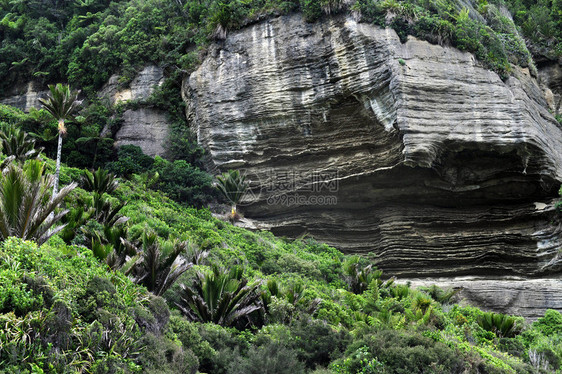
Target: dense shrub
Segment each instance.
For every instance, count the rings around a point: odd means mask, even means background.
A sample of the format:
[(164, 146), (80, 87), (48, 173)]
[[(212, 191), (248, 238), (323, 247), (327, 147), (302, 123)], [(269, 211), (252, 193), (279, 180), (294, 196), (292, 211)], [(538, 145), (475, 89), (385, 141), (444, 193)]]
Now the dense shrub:
[(197, 207), (202, 207), (206, 203), (216, 196), (216, 192), (212, 185), (212, 179), (209, 174), (191, 165), (184, 160), (178, 160), (170, 162), (157, 156), (151, 171), (158, 173), (159, 177), (155, 187), (168, 194), (169, 197), (179, 202), (184, 202)]
[(562, 314), (555, 310), (550, 309), (545, 312), (545, 316), (540, 318), (532, 325), (544, 334), (547, 335), (559, 334), (562, 335)]
[(179, 346), (174, 342), (162, 337), (156, 336), (150, 332), (142, 337), (141, 344), (145, 347), (137, 362), (143, 367), (143, 373), (152, 374), (175, 374), (180, 373), (191, 374), (195, 374), (199, 365), (198, 358), (190, 351), (188, 346)]
[[(126, 177), (130, 177), (134, 174), (141, 174), (145, 175), (147, 187), (158, 189), (164, 192), (175, 201), (198, 207), (202, 207), (206, 203), (214, 199), (217, 195), (216, 191), (212, 186), (212, 179), (209, 174), (190, 164), (184, 160), (178, 160), (171, 162), (158, 156), (153, 158), (144, 154), (139, 146), (129, 145), (119, 147), (117, 161), (110, 162), (106, 166), (107, 170), (118, 175)], [(151, 183), (147, 183), (150, 179)]]
[(161, 368), (169, 367), (172, 373), (178, 367), (196, 367), (196, 360), (189, 352), (174, 347), (174, 343), (163, 336), (156, 341), (148, 335), (141, 339), (141, 332), (144, 328), (131, 316), (135, 315), (140, 323), (139, 313), (155, 323), (160, 322), (160, 330), (164, 330), (166, 320), (167, 306), (156, 300), (147, 300), (146, 291), (134, 285), (122, 274), (108, 272), (92, 255), (88, 250), (68, 247), (54, 237), (49, 244), (38, 247), (33, 243), (11, 238), (0, 246), (0, 276), (2, 280), (0, 291), (0, 318), (3, 328), (0, 334), (0, 371), (11, 372), (26, 372), (31, 367), (36, 367), (37, 372), (55, 373), (86, 369), (102, 373), (139, 371), (141, 364), (150, 367), (160, 364), (156, 356), (139, 356), (139, 352), (147, 349), (182, 353), (180, 359), (170, 361)]
[(121, 176), (129, 176), (133, 174), (141, 174), (148, 171), (154, 163), (154, 159), (149, 156), (145, 155), (139, 147), (134, 145), (124, 145), (119, 148), (118, 153), (117, 160), (107, 164), (105, 168), (111, 173)]
[(305, 369), (303, 363), (297, 360), (297, 352), (289, 348), (278, 342), (272, 341), (260, 346), (251, 346), (246, 357), (239, 355), (228, 365), (228, 372), (234, 374), (288, 374), (305, 374)]
[(345, 369), (344, 373), (355, 373), (362, 372), (367, 367), (384, 367), (385, 373), (401, 373), (405, 374), (424, 373), (427, 368), (431, 368), (433, 373), (462, 373), (465, 369), (463, 361), (457, 352), (446, 345), (423, 336), (417, 332), (389, 330), (382, 330), (367, 335), (351, 344), (346, 353), (347, 357), (342, 364)]
[(309, 319), (305, 317), (295, 322), (291, 329), (292, 334), (296, 337), (294, 346), (297, 350), (297, 355), (300, 360), (304, 362), (310, 370), (318, 366), (324, 367), (328, 366), (331, 362), (340, 357), (345, 350), (352, 339), (351, 335), (344, 329), (338, 331), (324, 321)]

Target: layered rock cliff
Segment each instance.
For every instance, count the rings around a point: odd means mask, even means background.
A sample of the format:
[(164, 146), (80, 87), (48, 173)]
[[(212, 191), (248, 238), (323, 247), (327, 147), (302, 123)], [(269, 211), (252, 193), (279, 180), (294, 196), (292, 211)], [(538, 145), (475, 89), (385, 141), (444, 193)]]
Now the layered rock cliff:
[(27, 112), (32, 108), (40, 109), (41, 105), (39, 99), (46, 98), (49, 91), (35, 82), (31, 81), (25, 85), (13, 88), (11, 91), (0, 96), (7, 96), (0, 99), (0, 103), (16, 107)]
[[(219, 171), (235, 168), (245, 171), (253, 185), (242, 212), (276, 234), (294, 237), (307, 234), (350, 253), (375, 253), (379, 267), (391, 274), (405, 277), (454, 276), (466, 275), (483, 277), (512, 275), (550, 277), (560, 292), (562, 230), (553, 208), (562, 176), (562, 129), (547, 108), (555, 101), (545, 99), (545, 92), (527, 70), (516, 68), (512, 77), (503, 82), (498, 75), (482, 67), (471, 54), (410, 38), (403, 45), (394, 31), (356, 22), (351, 18), (335, 18), (307, 25), (298, 14), (265, 21), (231, 34), (225, 41), (213, 45), (199, 69), (184, 81), (183, 95), (188, 107), (187, 116), (202, 145), (208, 150), (210, 168)], [(551, 307), (562, 309), (562, 299), (557, 299)]]
[[(128, 145), (138, 145), (145, 154), (152, 156), (166, 154), (165, 143), (170, 133), (170, 126), (167, 114), (164, 111), (141, 105), (133, 109), (129, 109), (124, 112), (119, 130), (114, 134), (115, 140), (115, 146)], [(162, 68), (152, 65), (148, 65), (136, 75), (126, 88), (119, 84), (120, 75), (114, 74), (98, 93), (99, 98), (105, 100), (111, 105), (133, 101), (142, 101), (148, 99), (158, 86), (162, 85), (164, 81), (164, 73)], [(27, 85), (15, 88), (7, 94), (5, 98), (0, 99), (0, 103), (13, 106), (28, 112), (32, 108), (42, 108), (39, 99), (47, 97), (49, 91), (41, 89), (46, 87), (30, 81)], [(101, 136), (109, 136), (111, 131), (108, 127), (102, 130)]]

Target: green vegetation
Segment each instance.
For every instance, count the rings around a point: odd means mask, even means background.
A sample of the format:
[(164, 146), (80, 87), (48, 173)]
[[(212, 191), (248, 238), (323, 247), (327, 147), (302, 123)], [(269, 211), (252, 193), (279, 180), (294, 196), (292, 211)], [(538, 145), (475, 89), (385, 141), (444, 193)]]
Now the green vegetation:
[(231, 204), (231, 217), (234, 218), (237, 216), (237, 206), (245, 195), (249, 186), (245, 180), (245, 176), (241, 175), (239, 170), (230, 170), (221, 176), (217, 176), (217, 188), (221, 193)]
[[(386, 278), (366, 257), (346, 256), (335, 249), (310, 239), (286, 240), (265, 232), (251, 232), (212, 217), (209, 211), (178, 204), (161, 191), (146, 188), (147, 179), (133, 173), (128, 180), (118, 180), (102, 169), (94, 172), (61, 166), (61, 181), (66, 193), (63, 210), (55, 215), (54, 222), (68, 209), (63, 221), (67, 226), (53, 227), (57, 233), (44, 242), (45, 235), (29, 237), (38, 244), (4, 236), (0, 245), (0, 319), (3, 327), (0, 337), (0, 371), (28, 373), (68, 373), (80, 370), (90, 373), (257, 373), (420, 373), (430, 371), (437, 373), (485, 372), (490, 373), (548, 373), (562, 370), (562, 315), (552, 309), (532, 325), (519, 318), (451, 304), (454, 292), (437, 289), (415, 290)], [(27, 160), (23, 167), (9, 157), (6, 178), (17, 170), (19, 176), (39, 180), (43, 169), (55, 171), (55, 161)], [(42, 210), (52, 206), (49, 195), (33, 200)], [(73, 186), (80, 180), (84, 189)]]
[(43, 149), (36, 149), (34, 140), (30, 139), (27, 133), (17, 128), (13, 124), (5, 123), (1, 123), (0, 132), (1, 150), (6, 156), (11, 157), (20, 162), (23, 162), (28, 159), (36, 158)]
[[(210, 176), (201, 169), (203, 151), (193, 142), (193, 135), (187, 128), (180, 92), (181, 77), (196, 66), (209, 41), (262, 18), (300, 11), (309, 23), (335, 13), (350, 12), (361, 21), (394, 28), (403, 42), (410, 35), (473, 52), (482, 62), (505, 78), (514, 63), (534, 70), (532, 55), (557, 59), (561, 54), (561, 4), (559, 0), (473, 2), (410, 0), (358, 1), (347, 3), (337, 0), (266, 1), (212, 0), (78, 0), (72, 1), (0, 0), (0, 87), (4, 93), (33, 79), (41, 85), (63, 81), (82, 89), (87, 102), (75, 119), (70, 117), (77, 96), (65, 85), (52, 86), (45, 108), (27, 113), (0, 104), (0, 138), (2, 142), (0, 194), (0, 372), (19, 373), (346, 373), (562, 373), (562, 315), (552, 309), (532, 325), (519, 318), (453, 304), (455, 292), (434, 287), (417, 291), (378, 271), (370, 259), (347, 255), (311, 239), (287, 240), (265, 232), (251, 232), (215, 218), (204, 206), (218, 197)], [(166, 110), (173, 126), (169, 159), (144, 155), (138, 146), (123, 146), (115, 153), (112, 138), (119, 128), (123, 111), (141, 105)], [(146, 101), (111, 105), (94, 97), (112, 73), (120, 73), (120, 84), (125, 87), (148, 62), (164, 67), (167, 81)], [(247, 187), (242, 176), (230, 173), (219, 180), (222, 192), (235, 207)], [(61, 192), (52, 193), (53, 175), (60, 172)], [(513, 13), (513, 22), (504, 11), (506, 7)]]
[(197, 277), (192, 286), (181, 285), (180, 299), (177, 305), (182, 312), (190, 321), (211, 322), (227, 327), (236, 326), (242, 329), (251, 327), (255, 324), (252, 318), (252, 313), (265, 310), (261, 299), (260, 284), (258, 283), (251, 287), (247, 285), (249, 280), (242, 278), (243, 272), (242, 268), (235, 266), (228, 271), (214, 265), (208, 273), (197, 272)]
[(64, 227), (52, 228), (67, 212), (63, 210), (55, 214), (55, 210), (65, 197), (75, 188), (77, 184), (70, 184), (57, 193), (50, 190), (54, 183), (52, 175), (44, 175), (44, 166), (39, 160), (30, 160), (23, 167), (16, 164), (11, 164), (0, 174), (0, 241), (12, 236), (36, 241), (38, 244), (42, 244)]
[(62, 137), (66, 134), (67, 130), (65, 124), (66, 121), (72, 118), (73, 112), (77, 110), (78, 102), (77, 100), (78, 96), (78, 91), (72, 91), (68, 85), (59, 84), (55, 85), (49, 85), (50, 95), (45, 99), (39, 99), (44, 109), (57, 121), (58, 127), (58, 141), (55, 176), (53, 190), (53, 196), (58, 192), (61, 159), (62, 145)]
[[(524, 0), (480, 0), (465, 2), (450, 0), (435, 2), (424, 0), (358, 0), (348, 3), (337, 0), (268, 1), (212, 0), (138, 0), (116, 1), (100, 0), (56, 2), (29, 0), (0, 2), (0, 37), (4, 42), (0, 48), (0, 87), (4, 92), (16, 84), (33, 79), (43, 84), (64, 81), (81, 88), (90, 97), (106, 82), (112, 73), (121, 72), (121, 84), (126, 85), (134, 78), (136, 71), (151, 62), (165, 68), (172, 79), (163, 90), (177, 91), (175, 97), (169, 104), (157, 99), (154, 103), (173, 108), (180, 99), (178, 94), (180, 74), (193, 68), (198, 63), (198, 53), (212, 38), (223, 38), (228, 32), (265, 17), (299, 11), (311, 22), (325, 16), (343, 12), (351, 12), (363, 21), (394, 28), (403, 40), (409, 34), (437, 43), (451, 44), (472, 53), (502, 75), (509, 74), (509, 63), (532, 66), (532, 60), (527, 48), (536, 54), (554, 59), (562, 55), (562, 7), (559, 0), (528, 1)], [(513, 22), (503, 9), (508, 8), (513, 16)]]

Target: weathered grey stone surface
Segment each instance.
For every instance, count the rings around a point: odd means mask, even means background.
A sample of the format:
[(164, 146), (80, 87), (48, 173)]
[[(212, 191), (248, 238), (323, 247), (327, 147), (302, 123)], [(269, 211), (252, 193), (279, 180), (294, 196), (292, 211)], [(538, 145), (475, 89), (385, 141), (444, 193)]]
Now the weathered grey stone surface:
[(112, 75), (108, 82), (100, 91), (98, 96), (108, 98), (112, 104), (114, 104), (130, 100), (143, 100), (148, 98), (154, 91), (154, 89), (162, 84), (164, 80), (164, 76), (163, 69), (157, 66), (149, 65), (144, 68), (133, 80), (128, 88), (123, 89), (118, 86), (119, 75), (116, 74)]
[[(169, 123), (165, 114), (161, 111), (150, 108), (143, 108), (136, 110), (129, 110), (125, 112), (121, 129), (117, 132), (115, 145), (133, 144), (141, 147), (143, 152), (152, 156), (165, 154), (165, 148), (163, 144), (169, 133)], [(164, 80), (163, 70), (156, 66), (151, 65), (146, 67), (136, 76), (127, 89), (120, 89), (118, 83), (119, 75), (113, 75), (108, 82), (100, 92), (99, 97), (107, 97), (112, 105), (129, 100), (141, 100), (146, 99), (153, 93), (155, 88), (162, 84)], [(40, 91), (36, 83), (31, 82), (24, 87), (17, 88), (7, 97), (0, 100), (1, 103), (14, 106), (28, 112), (31, 107), (39, 109), (41, 105), (38, 99), (47, 97), (48, 91)], [(104, 128), (101, 133), (102, 136), (110, 136), (110, 128)]]
[(483, 68), (471, 54), (410, 38), (402, 45), (394, 31), (356, 23), (352, 18), (336, 18), (313, 24), (305, 23), (298, 14), (262, 22), (231, 34), (224, 42), (214, 45), (198, 70), (184, 81), (183, 95), (188, 107), (187, 117), (209, 155), (209, 168), (220, 171), (235, 167), (245, 171), (252, 182), (252, 191), (243, 208), (245, 216), (280, 235), (296, 236), (306, 233), (350, 253), (375, 252), (379, 266), (389, 274), (416, 277), (473, 275), (560, 275), (561, 226), (555, 219), (554, 204), (562, 176), (562, 130), (549, 111), (543, 90), (525, 69), (515, 69), (515, 75), (503, 82), (497, 74)]
[(29, 82), (27, 85), (14, 89), (14, 92), (11, 92), (10, 95), (2, 99), (0, 99), (0, 103), (13, 106), (27, 112), (32, 108), (40, 109), (41, 105), (38, 99), (47, 98), (48, 90), (42, 90), (38, 85), (33, 82)]
[(142, 108), (136, 110), (128, 110), (123, 113), (123, 123), (120, 129), (115, 136), (116, 141), (114, 145), (119, 146), (130, 144), (139, 146), (145, 154), (152, 156), (159, 155), (163, 155), (165, 151), (164, 143), (169, 134), (169, 126), (165, 112), (152, 109)]
[(543, 64), (538, 71), (539, 73), (539, 80), (545, 92), (545, 96), (547, 100), (547, 104), (552, 113), (558, 115), (562, 115), (562, 61), (557, 62), (552, 62), (547, 64)]
[(467, 304), (480, 307), (484, 310), (507, 314), (520, 315), (524, 316), (531, 320), (544, 316), (544, 312), (548, 309), (562, 310), (562, 279), (528, 279), (516, 277), (492, 278), (462, 277), (449, 279), (445, 278), (425, 279), (398, 279), (397, 283), (405, 283), (409, 281), (412, 287), (428, 287), (435, 284), (444, 289), (452, 289), (459, 290), (458, 296), (461, 304)]
[[(119, 146), (127, 144), (131, 144), (140, 146), (144, 153), (152, 156), (165, 154), (165, 150), (164, 143), (169, 133), (169, 124), (166, 115), (161, 111), (147, 107), (138, 109), (132, 110), (128, 110), (124, 113), (122, 126), (115, 136), (116, 141), (114, 145)], [(131, 100), (146, 100), (164, 80), (164, 74), (161, 68), (153, 65), (149, 65), (144, 68), (133, 80), (128, 88), (124, 89), (120, 88), (118, 83), (119, 75), (113, 75), (108, 82), (99, 93), (98, 96), (108, 98), (111, 104), (115, 104)], [(102, 134), (107, 134), (110, 130), (107, 128), (102, 130)]]

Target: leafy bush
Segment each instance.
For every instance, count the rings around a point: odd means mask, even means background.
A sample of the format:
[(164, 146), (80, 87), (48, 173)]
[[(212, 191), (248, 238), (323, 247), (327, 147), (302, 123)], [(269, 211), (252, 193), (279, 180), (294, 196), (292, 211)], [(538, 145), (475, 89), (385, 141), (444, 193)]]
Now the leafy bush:
[(333, 361), (341, 356), (346, 349), (348, 344), (351, 343), (352, 337), (345, 329), (336, 330), (331, 326), (323, 321), (305, 318), (301, 318), (291, 328), (291, 333), (296, 337), (294, 346), (297, 350), (297, 355), (300, 360), (305, 363), (307, 368), (312, 369), (318, 366), (326, 367)]
[(271, 341), (261, 346), (252, 346), (248, 352), (247, 357), (241, 356), (237, 356), (228, 367), (228, 372), (234, 374), (260, 374), (265, 373), (288, 374), (305, 374), (304, 364), (297, 360), (297, 352), (275, 341)]
[(164, 338), (149, 333), (142, 337), (141, 343), (145, 348), (142, 354), (139, 358), (138, 362), (142, 367), (144, 373), (163, 374), (174, 374), (178, 373), (195, 374), (199, 366), (198, 358), (190, 351), (188, 346), (181, 347), (174, 342)]
[(562, 334), (562, 314), (555, 310), (550, 309), (545, 312), (544, 317), (539, 318), (533, 325), (536, 329), (540, 331), (545, 335)]
[(106, 170), (111, 173), (121, 176), (129, 176), (133, 174), (141, 174), (148, 171), (152, 166), (155, 160), (149, 156), (145, 155), (139, 147), (134, 145), (124, 145), (119, 148), (118, 153), (117, 161), (110, 162), (106, 166)]
[(434, 373), (461, 373), (465, 370), (463, 362), (458, 353), (444, 344), (425, 337), (415, 332), (390, 330), (382, 330), (367, 335), (351, 344), (346, 353), (347, 359), (343, 361), (345, 364), (343, 373), (350, 373), (369, 372), (366, 367), (379, 368), (384, 365), (384, 372), (395, 373), (424, 373), (427, 368), (431, 368)]
[[(4, 275), (12, 269), (26, 275), (27, 279), (10, 277), (19, 284), (10, 286), (11, 282), (3, 283), (3, 294), (6, 289), (12, 298), (18, 294), (13, 292), (19, 289), (18, 308), (15, 315), (7, 310), (9, 305), (5, 303), (0, 318), (4, 327), (0, 339), (0, 371), (17, 372), (31, 365), (52, 372), (93, 367), (100, 351), (116, 357), (117, 361), (125, 365), (134, 364), (135, 352), (143, 346), (138, 343), (138, 329), (134, 321), (129, 316), (127, 309), (139, 305), (146, 291), (136, 288), (122, 275), (108, 273), (89, 252), (78, 253), (76, 249), (57, 242), (56, 246), (44, 245), (39, 248), (34, 244), (10, 237), (0, 248), (0, 255), (5, 260), (0, 263), (0, 272)], [(57, 295), (51, 307), (48, 302), (50, 292)]]
[(178, 160), (170, 162), (157, 156), (151, 171), (158, 173), (159, 178), (154, 187), (168, 194), (169, 197), (179, 202), (184, 202), (197, 207), (201, 207), (217, 196), (212, 186), (212, 180), (209, 174), (189, 164), (184, 160)]

